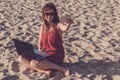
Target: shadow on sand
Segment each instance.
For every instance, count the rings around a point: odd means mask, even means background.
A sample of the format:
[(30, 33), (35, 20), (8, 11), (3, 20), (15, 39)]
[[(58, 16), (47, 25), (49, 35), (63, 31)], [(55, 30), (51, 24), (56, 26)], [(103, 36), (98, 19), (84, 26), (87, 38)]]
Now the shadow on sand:
[(71, 74), (77, 74), (75, 73), (81, 74), (81, 75), (80, 79), (87, 78), (89, 78), (89, 80), (95, 80), (93, 79), (97, 77), (97, 76), (101, 77), (102, 80), (113, 80), (112, 76), (116, 75), (120, 75), (120, 60), (116, 62), (112, 62), (112, 61), (105, 59), (107, 60), (92, 60), (86, 63), (86, 62), (81, 61), (74, 63), (64, 63), (64, 65), (69, 67), (71, 71)]

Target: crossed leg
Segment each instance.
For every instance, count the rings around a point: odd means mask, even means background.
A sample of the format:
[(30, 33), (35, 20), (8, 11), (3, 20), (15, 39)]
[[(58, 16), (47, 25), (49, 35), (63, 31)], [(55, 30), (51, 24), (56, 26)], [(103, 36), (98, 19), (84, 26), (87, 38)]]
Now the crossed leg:
[(51, 72), (49, 71), (52, 70), (57, 70), (62, 72), (65, 76), (69, 76), (69, 69), (58, 65), (48, 61), (49, 60), (40, 60), (42, 61), (33, 60), (29, 61), (24, 58), (21, 56), (19, 56), (18, 59), (19, 62), (25, 66), (34, 70), (47, 74), (49, 76)]

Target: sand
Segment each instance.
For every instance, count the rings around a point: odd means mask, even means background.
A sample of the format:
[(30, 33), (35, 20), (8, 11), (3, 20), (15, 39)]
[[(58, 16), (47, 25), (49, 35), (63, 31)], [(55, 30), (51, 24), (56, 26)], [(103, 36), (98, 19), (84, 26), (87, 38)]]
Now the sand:
[[(0, 80), (120, 80), (120, 9), (120, 0), (0, 0)], [(70, 27), (71, 28), (62, 35), (63, 39), (66, 57), (63, 65), (70, 68), (71, 74), (70, 76), (66, 77), (60, 72), (58, 70), (55, 74), (53, 78), (47, 78), (44, 73), (36, 72), (32, 72), (28, 70), (22, 65), (18, 63), (17, 58), (18, 56), (14, 45), (12, 39), (15, 38), (28, 42), (36, 46), (38, 41), (39, 33), (40, 26), (42, 22), (41, 13), (41, 9), (46, 3), (51, 1), (55, 3), (57, 7), (58, 11), (60, 17), (67, 15), (71, 15), (71, 16), (74, 21), (73, 25)]]

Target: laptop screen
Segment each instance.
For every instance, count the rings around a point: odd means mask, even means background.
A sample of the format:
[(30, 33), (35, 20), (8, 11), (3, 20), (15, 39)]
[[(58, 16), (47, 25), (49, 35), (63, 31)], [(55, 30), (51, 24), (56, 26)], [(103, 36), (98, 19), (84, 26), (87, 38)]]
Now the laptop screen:
[(21, 41), (16, 39), (13, 39), (13, 40), (15, 44), (16, 50), (18, 55), (21, 55), (25, 58), (29, 60), (36, 58), (35, 57), (33, 49), (33, 46), (30, 44), (26, 42)]

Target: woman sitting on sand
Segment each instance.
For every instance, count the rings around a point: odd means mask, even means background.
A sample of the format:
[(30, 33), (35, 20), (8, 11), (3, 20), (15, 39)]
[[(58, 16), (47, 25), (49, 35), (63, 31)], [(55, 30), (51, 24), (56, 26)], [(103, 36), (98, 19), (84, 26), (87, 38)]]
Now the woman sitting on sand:
[(32, 59), (34, 60), (29, 61), (24, 58), (21, 56), (19, 56), (18, 60), (20, 60), (18, 61), (27, 67), (35, 70), (36, 70), (40, 72), (42, 72), (48, 75), (49, 77), (52, 70), (56, 70), (60, 71), (66, 76), (70, 75), (69, 74), (69, 69), (62, 66), (62, 63), (64, 59), (64, 50), (62, 42), (62, 33), (67, 30), (68, 30), (70, 26), (73, 22), (71, 19), (67, 20), (67, 25), (65, 26), (61, 23), (60, 22), (58, 15), (57, 10), (54, 4), (50, 2), (51, 3), (46, 4), (42, 9), (42, 13), (43, 23), (41, 26), (40, 31), (40, 36), (38, 45), (38, 49), (42, 51), (44, 51), (49, 54), (53, 54), (51, 56), (44, 60), (39, 61)]

